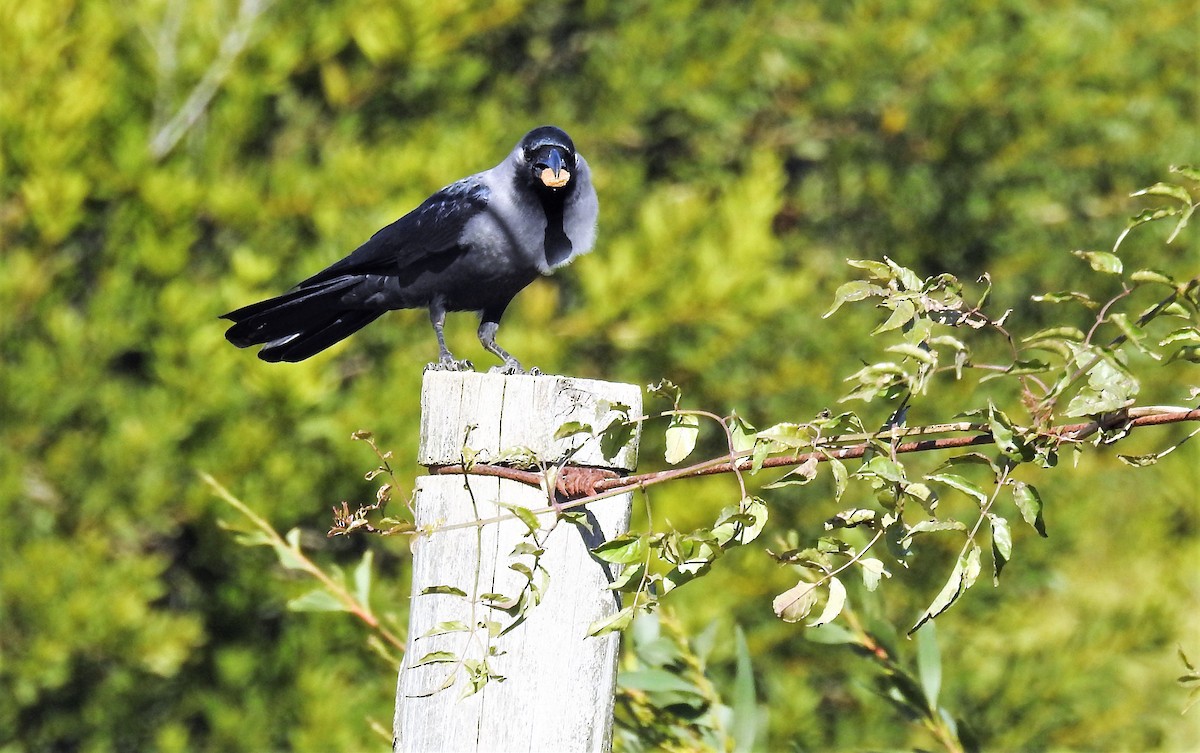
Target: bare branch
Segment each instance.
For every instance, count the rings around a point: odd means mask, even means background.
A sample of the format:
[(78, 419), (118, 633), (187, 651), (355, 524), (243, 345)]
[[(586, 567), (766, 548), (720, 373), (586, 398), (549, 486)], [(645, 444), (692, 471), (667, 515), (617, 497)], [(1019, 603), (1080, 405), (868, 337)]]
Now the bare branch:
[[(594, 500), (677, 479), (751, 470), (753, 464), (748, 452), (742, 452), (736, 460), (729, 460), (726, 455), (686, 467), (623, 477), (597, 479), (591, 486), (591, 495), (574, 498), (569, 507), (575, 507)], [(1120, 427), (1129, 429), (1180, 422), (1200, 421), (1200, 409), (1131, 408), (1088, 422), (1055, 426), (1044, 434), (1065, 441), (1078, 442), (1100, 430)], [(829, 447), (795, 455), (770, 457), (763, 460), (762, 468), (792, 467), (814, 459), (819, 462), (835, 459), (840, 460), (862, 458), (872, 446), (868, 441), (846, 447)], [(474, 464), (469, 468), (459, 465), (434, 466), (429, 469), (434, 474), (469, 474), (499, 477), (534, 486), (542, 486), (542, 473), (501, 466)], [(917, 440), (894, 445), (894, 453), (899, 454), (961, 448), (995, 443), (994, 436), (985, 431), (969, 436)], [(975, 424), (951, 424), (894, 431), (899, 437), (949, 431), (980, 431)], [(845, 440), (841, 437), (833, 437), (826, 441), (832, 445)], [(892, 429), (881, 435), (889, 439), (894, 434)], [(574, 470), (566, 467), (564, 473)]]

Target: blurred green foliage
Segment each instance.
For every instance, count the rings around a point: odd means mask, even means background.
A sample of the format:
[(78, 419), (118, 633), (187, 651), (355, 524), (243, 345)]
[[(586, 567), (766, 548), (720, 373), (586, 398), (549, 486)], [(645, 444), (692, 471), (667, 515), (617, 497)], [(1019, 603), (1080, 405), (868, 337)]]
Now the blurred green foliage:
[[(270, 4), (253, 0), (0, 0), (0, 609), (0, 750), (350, 750), (385, 744), (365, 722), (390, 720), (394, 681), (346, 615), (288, 614), (283, 605), (309, 585), (287, 579), (266, 550), (241, 548), (218, 524), (230, 515), (195, 473), (209, 471), (278, 526), (325, 531), (329, 504), (369, 494), (358, 471), (374, 462), (348, 435), (368, 426), (402, 459), (415, 452), (420, 368), (436, 351), (423, 313), (395, 313), (329, 352), (299, 365), (267, 365), (225, 343), (217, 315), (284, 288), (336, 259), (446, 182), (495, 163), (528, 128), (547, 121), (566, 127), (594, 167), (603, 213), (598, 251), (521, 294), (505, 321), (505, 346), (545, 371), (644, 384), (668, 376), (701, 408), (740, 411), (760, 426), (831, 406), (871, 346), (869, 310), (819, 320), (847, 271), (842, 259), (890, 256), (925, 273), (992, 274), (1001, 301), (1026, 318), (1067, 316), (1032, 306), (1029, 294), (1070, 287), (1081, 266), (1070, 249), (1107, 247), (1137, 207), (1126, 195), (1197, 155), (1197, 4), (1190, 2), (996, 0), (960, 5), (930, 2), (446, 2), (356, 0)], [(1182, 719), (1175, 643), (1196, 655), (1200, 454), (1192, 442), (1158, 466), (1133, 472), (1098, 454), (1041, 481), (1051, 542), (1020, 530), (1002, 589), (976, 589), (939, 624), (943, 702), (971, 722), (989, 749), (1188, 749), (1200, 741), (1196, 713)], [(698, 595), (681, 590), (674, 606), (692, 630), (733, 616), (744, 626), (768, 720), (765, 749), (826, 750), (930, 744), (870, 694), (871, 669), (773, 619), (769, 598), (789, 585), (761, 549), (745, 548)], [(1124, 243), (1125, 258), (1186, 277), (1200, 266), (1196, 232), (1168, 247), (1149, 229)], [(681, 526), (728, 503), (729, 486), (697, 480), (655, 492), (654, 506)], [(901, 622), (920, 611), (944, 579), (948, 560), (929, 558), (905, 574), (913, 587), (874, 608)], [(407, 574), (402, 542), (378, 549), (375, 608), (404, 614)], [(817, 526), (831, 511), (804, 505), (810, 490), (774, 493), (773, 520), (798, 528)], [(312, 540), (305, 549), (349, 568), (362, 558), (362, 539)], [(484, 365), (468, 315), (449, 322), (450, 346)], [(914, 408), (910, 423), (950, 420), (938, 407), (961, 403), (963, 387)], [(1183, 401), (1183, 384), (1146, 382), (1142, 401)], [(708, 657), (714, 673), (736, 663), (732, 637)], [(1167, 443), (1167, 429), (1140, 438), (1147, 451)], [(181, 112), (178, 143), (162, 136)]]

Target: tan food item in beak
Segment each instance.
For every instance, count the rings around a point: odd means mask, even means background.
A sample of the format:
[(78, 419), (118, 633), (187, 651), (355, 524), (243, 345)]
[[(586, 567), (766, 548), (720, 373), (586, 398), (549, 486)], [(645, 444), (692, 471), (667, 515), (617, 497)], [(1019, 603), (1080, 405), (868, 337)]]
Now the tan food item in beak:
[(560, 169), (558, 177), (556, 177), (552, 169), (546, 168), (541, 172), (540, 179), (547, 187), (556, 188), (560, 188), (566, 185), (570, 181), (571, 174), (567, 169)]

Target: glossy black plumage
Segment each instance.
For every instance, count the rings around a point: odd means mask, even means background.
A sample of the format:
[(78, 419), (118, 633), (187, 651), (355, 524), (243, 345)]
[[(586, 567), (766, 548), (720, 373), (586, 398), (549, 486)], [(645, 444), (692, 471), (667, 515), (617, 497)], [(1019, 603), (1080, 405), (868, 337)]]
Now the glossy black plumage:
[(452, 369), (470, 368), (469, 362), (455, 360), (446, 347), (442, 330), (446, 311), (476, 311), (480, 313), (479, 339), (486, 349), (503, 359), (505, 372), (522, 372), (521, 364), (494, 342), (501, 316), (513, 297), (540, 274), (547, 274), (593, 248), (598, 207), (587, 164), (564, 131), (548, 126), (531, 130), (501, 164), (446, 186), (403, 217), (379, 231), (348, 256), (303, 281), (285, 294), (235, 310), (223, 317), (234, 322), (225, 335), (237, 347), (263, 346), (258, 356), (265, 361), (300, 361), (322, 351), (393, 309), (427, 307), (439, 344), (439, 360), (430, 367)]

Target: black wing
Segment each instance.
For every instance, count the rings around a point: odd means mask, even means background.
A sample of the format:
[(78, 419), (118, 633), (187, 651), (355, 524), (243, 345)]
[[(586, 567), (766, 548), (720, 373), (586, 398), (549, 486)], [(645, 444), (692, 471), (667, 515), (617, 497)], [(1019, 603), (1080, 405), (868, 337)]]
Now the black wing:
[(379, 231), (348, 256), (295, 286), (302, 289), (346, 274), (385, 274), (392, 275), (431, 256), (456, 249), (466, 223), (484, 210), (488, 203), (489, 189), (474, 175), (448, 185), (431, 196), (415, 209)]

